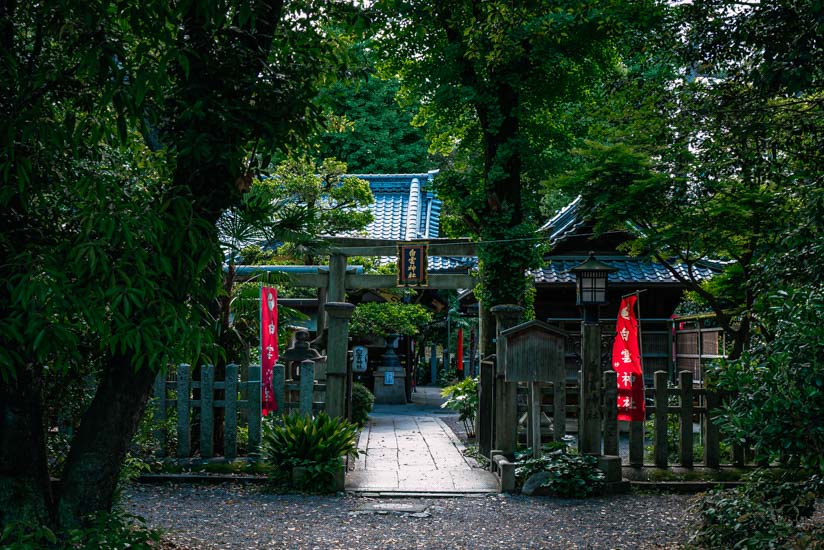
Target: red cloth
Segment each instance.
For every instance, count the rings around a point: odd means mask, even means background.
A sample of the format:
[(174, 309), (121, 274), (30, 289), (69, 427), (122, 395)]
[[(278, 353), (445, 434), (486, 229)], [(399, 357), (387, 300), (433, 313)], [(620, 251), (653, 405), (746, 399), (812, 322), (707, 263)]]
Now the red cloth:
[(616, 325), (616, 332), (612, 354), (612, 365), (617, 374), (618, 400), (618, 420), (631, 421), (643, 421), (645, 417), (644, 386), (638, 335), (638, 325), (635, 314), (635, 304), (638, 296), (630, 296), (622, 300)]
[(264, 417), (270, 412), (276, 411), (278, 407), (273, 391), (273, 374), (274, 366), (278, 358), (278, 337), (277, 330), (278, 326), (277, 311), (277, 288), (263, 286), (261, 290), (261, 353), (262, 413)]
[(462, 328), (458, 328), (457, 333), (457, 350), (456, 369), (458, 373), (463, 373), (463, 332)]

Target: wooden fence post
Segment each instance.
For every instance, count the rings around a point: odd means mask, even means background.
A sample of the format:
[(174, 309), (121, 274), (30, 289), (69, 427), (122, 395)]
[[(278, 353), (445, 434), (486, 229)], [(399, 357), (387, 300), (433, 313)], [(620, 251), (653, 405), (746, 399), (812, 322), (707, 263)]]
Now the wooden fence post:
[(693, 468), (693, 432), (692, 428), (693, 422), (693, 373), (688, 371), (681, 371), (679, 375), (680, 415), (680, 432), (679, 436), (680, 458), (681, 467), (689, 468)]
[(160, 459), (167, 457), (166, 443), (167, 437), (167, 409), (166, 372), (163, 368), (155, 380), (154, 388), (155, 408), (153, 417), (154, 423), (154, 437), (157, 444), (155, 456)]
[(237, 411), (238, 391), (237, 387), (238, 381), (238, 364), (227, 364), (225, 371), (224, 394), (225, 425), (224, 446), (224, 457), (229, 460), (235, 459), (237, 455)]
[(284, 415), (286, 413), (285, 406), (286, 401), (285, 382), (285, 365), (278, 363), (276, 363), (273, 368), (273, 393), (277, 406), (276, 414)]
[(619, 450), (617, 412), (617, 374), (614, 370), (603, 371), (604, 405), (603, 421), (604, 455), (619, 456)]
[(314, 369), (315, 365), (314, 361), (306, 359), (302, 361), (300, 365), (300, 378), (299, 407), (300, 413), (306, 415), (313, 415), (313, 404), (314, 400), (313, 396), (314, 388)]
[(654, 449), (654, 461), (656, 467), (666, 469), (668, 465), (667, 419), (668, 417), (668, 391), (667, 386), (668, 376), (666, 371), (655, 371), (654, 376), (655, 430)]
[(214, 394), (214, 365), (201, 365), (200, 398), (200, 454), (202, 458), (210, 458), (214, 457), (213, 440), (214, 410), (213, 408)]
[(182, 364), (178, 366), (177, 386), (177, 432), (178, 436), (177, 451), (178, 458), (188, 458), (191, 452), (191, 442), (190, 419), (189, 409), (190, 405), (190, 366), (187, 364)]
[(719, 406), (719, 399), (716, 392), (708, 388), (704, 381), (706, 410), (703, 417), (704, 449), (704, 465), (709, 468), (719, 469), (720, 463), (720, 444), (719, 431), (717, 426), (711, 419), (711, 415)]
[(632, 467), (643, 467), (644, 461), (644, 448), (645, 426), (643, 421), (630, 421), (630, 431), (629, 435), (630, 439), (629, 456), (629, 462)]
[(495, 369), (494, 356), (490, 356), (481, 362), (480, 369), (479, 400), (478, 407), (478, 441), (479, 451), (481, 455), (490, 458), (491, 454), (493, 438), (493, 430)]
[(567, 401), (566, 396), (567, 391), (565, 379), (553, 381), (553, 440), (556, 442), (562, 442), (566, 434), (566, 422), (567, 414), (566, 405)]
[(249, 379), (247, 383), (248, 390), (247, 407), (248, 431), (248, 454), (251, 456), (258, 453), (261, 440), (261, 418), (262, 410), (261, 387), (261, 365), (249, 365)]

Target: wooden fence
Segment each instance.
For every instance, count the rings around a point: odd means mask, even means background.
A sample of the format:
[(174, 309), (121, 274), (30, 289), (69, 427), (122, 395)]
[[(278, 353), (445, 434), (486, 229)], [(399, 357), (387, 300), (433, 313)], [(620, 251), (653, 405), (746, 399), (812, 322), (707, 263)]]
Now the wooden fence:
[[(261, 398), (261, 367), (257, 365), (248, 366), (248, 381), (240, 381), (238, 375), (238, 364), (228, 364), (225, 369), (226, 375), (224, 380), (215, 380), (215, 369), (213, 365), (199, 366), (199, 378), (189, 365), (181, 364), (167, 376), (161, 373), (155, 381), (154, 394), (155, 405), (154, 418), (155, 426), (154, 435), (158, 458), (168, 458), (167, 431), (169, 413), (172, 409), (176, 414), (176, 458), (182, 460), (192, 458), (192, 419), (196, 411), (199, 421), (199, 433), (198, 446), (200, 459), (212, 459), (215, 455), (213, 436), (216, 409), (223, 409), (224, 439), (223, 457), (229, 461), (238, 457), (238, 425), (245, 425), (248, 429), (248, 439), (247, 454), (252, 455), (258, 451), (261, 440), (262, 403)], [(276, 364), (273, 373), (273, 390), (278, 407), (277, 414), (297, 409), (304, 412), (323, 410), (324, 402), (313, 398), (325, 390), (325, 385), (314, 383), (314, 361), (303, 361), (301, 365), (301, 381), (284, 380), (284, 365)], [(215, 391), (223, 392), (223, 397), (215, 399)], [(199, 395), (197, 399), (193, 397), (195, 393)]]
[[(624, 453), (624, 463), (634, 467), (667, 468), (671, 466), (717, 468), (728, 465), (745, 466), (748, 454), (743, 446), (733, 444), (729, 446), (729, 453), (724, 457), (719, 430), (711, 418), (722, 402), (723, 397), (694, 383), (692, 371), (681, 371), (678, 376), (678, 385), (669, 385), (669, 374), (665, 371), (656, 371), (654, 375), (654, 387), (646, 389), (648, 422), (652, 424), (651, 435), (646, 433), (645, 422), (620, 423), (628, 430), (628, 456)], [(479, 450), (488, 457), (494, 441), (494, 385), (498, 382), (494, 375), (495, 363), (492, 357), (481, 363), (478, 427)], [(572, 383), (566, 383), (566, 406), (556, 410), (552, 383), (542, 384), (541, 409), (544, 441), (561, 439), (554, 432), (555, 426), (564, 426), (564, 437), (567, 430), (567, 418), (578, 416), (579, 385)], [(617, 384), (615, 371), (608, 371), (603, 374), (604, 393), (603, 408), (603, 454), (620, 456), (620, 436), (617, 418)], [(519, 388), (518, 407), (519, 429), (521, 441), (531, 441), (529, 430), (533, 424), (528, 417), (526, 384)], [(696, 461), (694, 452), (697, 444), (702, 446), (702, 455)], [(644, 458), (647, 444), (652, 445), (652, 456)], [(675, 440), (678, 450), (669, 448), (670, 440)], [(670, 435), (671, 423), (676, 425), (676, 433)], [(564, 413), (563, 417), (556, 419), (557, 415)]]
[[(249, 453), (256, 452), (259, 447), (261, 436), (261, 367), (257, 365), (249, 366), (249, 381), (238, 382), (238, 365), (227, 364), (225, 380), (215, 380), (214, 365), (200, 366), (200, 380), (193, 379), (191, 365), (183, 364), (177, 367), (175, 380), (168, 380), (161, 374), (155, 382), (155, 437), (158, 444), (157, 456), (163, 458), (167, 456), (166, 442), (167, 438), (166, 428), (169, 408), (175, 408), (177, 419), (176, 427), (177, 443), (176, 455), (178, 459), (188, 459), (192, 452), (191, 437), (192, 411), (199, 411), (199, 453), (201, 458), (208, 459), (215, 456), (213, 445), (214, 409), (224, 408), (224, 443), (223, 456), (230, 460), (237, 457), (238, 414), (244, 414), (247, 420)], [(224, 395), (223, 399), (215, 399), (215, 390), (222, 390)], [(243, 389), (247, 399), (238, 399), (238, 392)], [(199, 390), (199, 399), (193, 399), (193, 390)]]

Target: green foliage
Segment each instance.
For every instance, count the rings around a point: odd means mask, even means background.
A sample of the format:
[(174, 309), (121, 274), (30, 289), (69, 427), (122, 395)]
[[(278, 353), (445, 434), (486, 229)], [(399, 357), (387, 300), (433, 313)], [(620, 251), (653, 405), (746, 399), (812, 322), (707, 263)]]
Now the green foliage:
[[(52, 517), (71, 524), (89, 509), (108, 507), (117, 467), (151, 386), (151, 372), (170, 362), (220, 358), (222, 351), (215, 344), (214, 300), (221, 295), (221, 251), (215, 224), (225, 210), (239, 203), (256, 175), (268, 168), (272, 157), (308, 135), (322, 118), (316, 92), (347, 65), (353, 8), (323, 1), (173, 3), (149, 0), (137, 6), (93, 0), (49, 2), (10, 2), (0, 6), (0, 104), (5, 105), (0, 144), (0, 313), (0, 400), (12, 413), (0, 415), (0, 430), (4, 435), (0, 469), (15, 472), (17, 481), (32, 488), (49, 488), (42, 432), (52, 419), (40, 416), (58, 408), (43, 400), (63, 399), (60, 377), (92, 387), (94, 396), (74, 426), (89, 437), (72, 440), (70, 458), (94, 455), (105, 463), (102, 483), (90, 483), (81, 460), (66, 463), (62, 482), (68, 486), (53, 497), (44, 493), (31, 495), (37, 518)], [(0, 522), (29, 510), (0, 495)]]
[(341, 418), (332, 418), (322, 412), (313, 417), (294, 412), (288, 415), (274, 418), (268, 416), (264, 423), (261, 450), (266, 461), (275, 466), (289, 470), (295, 467), (305, 468), (305, 474), (302, 481), (303, 488), (329, 488), (334, 473), (342, 468), (341, 458), (347, 456), (355, 458), (359, 455), (356, 438), (357, 426)]
[(317, 136), (319, 158), (333, 157), (345, 161), (351, 172), (361, 174), (384, 173), (421, 173), (433, 167), (428, 157), (428, 146), (422, 130), (412, 125), (413, 114), (410, 109), (400, 106), (395, 98), (400, 85), (396, 79), (383, 80), (370, 74), (364, 82), (348, 83), (337, 83), (325, 90), (336, 125)]
[(46, 550), (55, 550), (67, 548), (82, 550), (121, 550), (125, 548), (155, 548), (160, 546), (160, 532), (146, 527), (144, 518), (117, 511), (109, 513), (101, 513), (85, 522), (84, 527), (56, 533), (46, 526), (17, 521), (5, 525), (0, 537), (0, 547), (10, 550), (27, 550), (35, 548)]
[(762, 319), (765, 328), (771, 335), (770, 339), (756, 342), (740, 360), (721, 362), (707, 369), (708, 381), (721, 389), (736, 392), (734, 398), (726, 404), (716, 420), (721, 430), (733, 440), (754, 446), (757, 460), (779, 461), (812, 469), (824, 474), (824, 348), (824, 328), (820, 322), (824, 315), (824, 290), (801, 289), (778, 293), (769, 300), (770, 307)]
[[(679, 279), (711, 309), (732, 343), (731, 354), (735, 359), (745, 350), (764, 298), (788, 283), (820, 281), (820, 265), (821, 220), (822, 156), (824, 113), (821, 100), (821, 53), (810, 45), (821, 39), (821, 7), (814, 2), (781, 2), (741, 4), (725, 1), (664, 3), (662, 24), (640, 44), (631, 44), (623, 71), (608, 85), (596, 91), (600, 99), (588, 116), (595, 120), (587, 141), (579, 141), (580, 162), (568, 177), (554, 180), (551, 189), (582, 195), (585, 210), (597, 220), (597, 231), (633, 229), (637, 238), (626, 246), (632, 253), (649, 254), (666, 265), (683, 269)], [(720, 275), (707, 284), (693, 279), (688, 272), (706, 258), (724, 260)]]
[(449, 408), (459, 413), (459, 418), (463, 423), (468, 437), (474, 437), (475, 433), (474, 426), (475, 417), (477, 412), (479, 396), (478, 393), (478, 385), (479, 379), (476, 377), (468, 377), (463, 380), (455, 384), (442, 388), (441, 396), (447, 399), (441, 406), (443, 408)]
[(372, 410), (374, 402), (374, 395), (361, 383), (355, 382), (352, 387), (352, 420), (358, 427), (363, 427), (368, 420), (368, 415)]
[(374, 5), (386, 24), (380, 43), (382, 72), (401, 79), (400, 99), (419, 108), (414, 122), (424, 127), (432, 143), (430, 149), (450, 157), (435, 184), (445, 204), (443, 222), (446, 232), (469, 233), (486, 244), (478, 248), (483, 285), (475, 292), (487, 306), (503, 303), (524, 303), (524, 270), (539, 266), (541, 255), (534, 236), (539, 212), (538, 182), (558, 164), (583, 116), (561, 117), (568, 105), (587, 95), (592, 82), (618, 68), (615, 40), (656, 15), (654, 2), (598, 2), (594, 5), (569, 2), (522, 3), (457, 1), (381, 0)]
[(805, 543), (797, 547), (795, 542), (803, 543), (805, 535), (797, 530), (799, 520), (812, 516), (817, 495), (821, 494), (822, 485), (819, 478), (811, 478), (805, 481), (790, 480), (778, 478), (767, 471), (755, 471), (746, 481), (744, 485), (731, 490), (716, 490), (698, 497), (691, 510), (699, 519), (698, 529), (690, 541), (708, 548), (737, 548), (760, 549), (806, 547)]
[(437, 383), (441, 388), (445, 388), (454, 384), (458, 381), (458, 374), (456, 368), (441, 368), (438, 372), (438, 378)]
[(410, 336), (418, 333), (422, 327), (431, 321), (432, 315), (430, 311), (418, 304), (409, 304), (390, 302), (365, 302), (356, 306), (350, 324), (350, 334), (364, 336), (380, 336), (384, 337), (393, 334), (406, 335)]
[(604, 475), (597, 467), (597, 459), (592, 456), (583, 456), (570, 453), (564, 448), (560, 448), (551, 451), (539, 458), (524, 457), (518, 461), (515, 472), (516, 478), (521, 485), (531, 476), (540, 472), (547, 472), (549, 476), (541, 486), (549, 488), (552, 495), (567, 498), (583, 498), (599, 494), (603, 486)]

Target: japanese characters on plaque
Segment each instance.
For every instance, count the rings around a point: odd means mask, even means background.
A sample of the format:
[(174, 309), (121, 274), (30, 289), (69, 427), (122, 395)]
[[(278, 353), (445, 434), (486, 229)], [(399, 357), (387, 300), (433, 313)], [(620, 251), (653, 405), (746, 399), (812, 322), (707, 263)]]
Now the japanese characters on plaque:
[(427, 286), (427, 244), (400, 244), (398, 247), (398, 285), (403, 286)]

